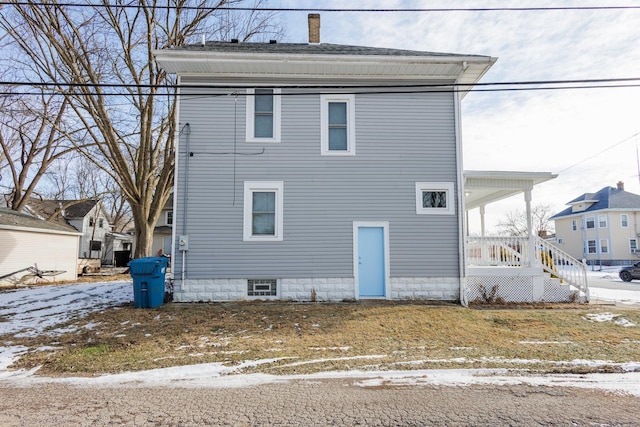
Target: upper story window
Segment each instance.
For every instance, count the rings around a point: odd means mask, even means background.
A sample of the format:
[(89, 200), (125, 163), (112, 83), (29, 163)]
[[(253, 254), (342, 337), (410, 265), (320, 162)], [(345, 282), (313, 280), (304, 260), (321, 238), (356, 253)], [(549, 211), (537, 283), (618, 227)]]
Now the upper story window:
[(578, 227), (577, 226), (577, 220), (573, 219), (571, 223), (571, 227), (572, 231), (577, 231)]
[(355, 99), (354, 95), (321, 95), (321, 155), (355, 155)]
[(167, 211), (166, 214), (166, 224), (168, 225), (172, 225), (173, 223), (173, 211)]
[(628, 226), (628, 215), (626, 214), (622, 214), (620, 215), (620, 219), (621, 227), (623, 228), (627, 228)]
[(104, 220), (103, 218), (99, 218), (98, 221), (98, 227), (100, 228), (104, 228)]
[(585, 220), (585, 226), (587, 229), (591, 229), (595, 228), (595, 217), (587, 217)]
[(246, 110), (246, 138), (247, 142), (280, 142), (281, 138), (280, 130), (281, 126), (280, 122), (281, 118), (281, 89), (264, 89), (247, 89)]
[(415, 184), (416, 198), (416, 214), (455, 214), (453, 195), (454, 187), (452, 182), (418, 182)]
[(89, 226), (92, 227), (94, 226), (94, 217), (89, 217)]
[(606, 228), (607, 226), (607, 216), (605, 215), (599, 215), (598, 218), (598, 227), (601, 228)]
[(283, 181), (266, 181), (262, 182), (252, 181), (246, 181), (244, 189), (244, 218), (243, 241), (283, 241)]

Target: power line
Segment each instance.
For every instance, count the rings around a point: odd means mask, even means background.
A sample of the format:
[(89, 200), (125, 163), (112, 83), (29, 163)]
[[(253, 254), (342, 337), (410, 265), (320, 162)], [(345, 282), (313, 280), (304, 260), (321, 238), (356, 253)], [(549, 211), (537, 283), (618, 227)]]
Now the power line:
[(558, 174), (561, 174), (568, 170), (572, 168), (588, 161), (598, 156), (603, 153), (620, 145), (640, 135), (640, 131), (620, 141), (615, 143), (596, 153), (558, 172)]
[[(343, 94), (347, 91), (356, 94), (376, 94), (395, 93), (400, 90), (406, 93), (439, 92), (503, 92), (526, 91), (617, 88), (640, 87), (640, 77), (623, 78), (560, 80), (549, 80), (477, 83), (473, 84), (450, 83), (386, 85), (271, 85), (270, 88), (297, 90), (293, 92), (280, 94), (286, 96), (312, 95), (331, 90), (335, 90)], [(0, 85), (14, 87), (37, 87), (47, 90), (52, 90), (51, 94), (66, 95), (55, 91), (51, 87), (109, 89), (156, 89), (175, 90), (179, 89), (204, 90), (210, 89), (229, 90), (246, 89), (248, 85), (188, 85), (168, 84), (164, 85), (148, 84), (102, 83), (79, 83), (23, 82), (0, 81)], [(6, 90), (0, 93), (4, 95), (31, 95), (42, 94), (26, 91), (14, 91)], [(127, 93), (102, 93), (106, 96), (119, 95), (127, 95)], [(211, 96), (211, 93), (202, 93), (203, 96)], [(190, 96), (198, 95), (189, 92)]]
[[(575, 11), (616, 10), (640, 10), (640, 5), (594, 6), (562, 6), (540, 7), (479, 7), (457, 8), (321, 8), (315, 8), (305, 7), (301, 8), (291, 7), (257, 7), (219, 6), (208, 7), (204, 6), (164, 6), (156, 5), (156, 9), (207, 10), (244, 11), (287, 12), (320, 12), (335, 13), (344, 12), (389, 13), (450, 12), (511, 12), (530, 11), (534, 12)], [(62, 3), (51, 4), (50, 2), (16, 2), (0, 1), (0, 5), (35, 6), (53, 6), (83, 8), (118, 8), (127, 9), (140, 7), (136, 3), (130, 4), (122, 4)]]

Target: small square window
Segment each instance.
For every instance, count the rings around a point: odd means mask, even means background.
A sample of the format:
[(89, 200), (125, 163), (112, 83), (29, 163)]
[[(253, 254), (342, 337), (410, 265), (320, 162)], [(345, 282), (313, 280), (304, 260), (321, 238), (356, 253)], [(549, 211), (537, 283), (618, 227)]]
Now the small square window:
[(454, 185), (450, 182), (418, 182), (415, 184), (416, 204), (416, 214), (455, 214), (454, 200), (453, 196), (454, 192)]
[(90, 243), (90, 250), (93, 251), (101, 251), (102, 246), (102, 242), (101, 241), (91, 240)]
[(355, 155), (355, 99), (354, 95), (321, 95), (321, 155)]
[(245, 181), (244, 200), (244, 218), (243, 241), (283, 241), (283, 181), (267, 181), (263, 182)]

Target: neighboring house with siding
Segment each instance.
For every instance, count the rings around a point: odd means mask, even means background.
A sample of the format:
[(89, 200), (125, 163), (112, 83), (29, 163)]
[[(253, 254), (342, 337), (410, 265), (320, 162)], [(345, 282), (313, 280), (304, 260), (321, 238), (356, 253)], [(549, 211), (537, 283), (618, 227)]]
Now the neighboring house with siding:
[(639, 260), (640, 250), (638, 233), (640, 233), (640, 196), (626, 191), (622, 182), (618, 182), (616, 189), (608, 186), (594, 193), (585, 193), (567, 203), (569, 207), (563, 211), (551, 217), (555, 224), (557, 245), (566, 252), (579, 259), (585, 259), (589, 265), (614, 265), (629, 264)]
[[(103, 259), (108, 254), (107, 241), (111, 232), (109, 217), (101, 202), (97, 199), (85, 200), (46, 200), (31, 198), (25, 209), (26, 213), (38, 218), (60, 224), (69, 225), (81, 233), (81, 237), (78, 252), (78, 258), (90, 258)], [(119, 250), (119, 243), (115, 243), (115, 250)], [(114, 243), (110, 243), (109, 247), (114, 248)]]
[(464, 226), (462, 154), (460, 140), (460, 100), (496, 60), (490, 57), (314, 43), (310, 30), (310, 44), (214, 42), (155, 51), (156, 59), (166, 72), (178, 74), (180, 85), (179, 137), (173, 217), (176, 235), (172, 264), (175, 301), (204, 301), (261, 298), (336, 300), (370, 298), (459, 300), (464, 270)]
[(46, 221), (8, 209), (0, 208), (0, 285), (13, 285), (35, 279), (34, 275), (24, 269), (36, 266), (40, 270), (55, 270), (63, 273), (53, 276), (47, 276), (42, 279), (47, 281), (76, 280), (77, 276), (78, 250), (80, 233), (69, 225)]
[(163, 208), (161, 215), (154, 229), (152, 247), (152, 255), (171, 255), (172, 251), (172, 241), (173, 219), (173, 193), (170, 198)]

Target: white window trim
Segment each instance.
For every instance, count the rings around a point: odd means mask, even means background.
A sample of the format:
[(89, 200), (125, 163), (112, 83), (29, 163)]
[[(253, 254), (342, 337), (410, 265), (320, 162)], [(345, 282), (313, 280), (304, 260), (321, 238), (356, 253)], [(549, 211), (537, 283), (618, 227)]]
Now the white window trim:
[[(609, 252), (610, 247), (609, 244), (609, 240), (607, 239), (599, 239), (599, 248), (598, 248), (601, 254), (608, 254)], [(602, 244), (603, 240), (605, 242), (605, 246), (604, 247), (608, 250), (604, 251), (603, 250), (603, 246)]]
[(255, 123), (254, 118), (255, 114), (255, 88), (248, 88), (246, 91), (246, 142), (271, 143), (281, 143), (281, 89), (264, 87), (264, 89), (273, 89), (273, 138), (260, 138), (255, 137)]
[[(346, 94), (342, 95), (320, 95), (321, 105), (321, 155), (338, 156), (352, 156), (356, 154), (355, 116), (355, 95)], [(347, 106), (347, 150), (343, 151), (333, 150), (329, 150), (329, 118), (328, 107), (330, 102), (346, 102)]]
[[(638, 243), (636, 238), (630, 238), (629, 241), (629, 249), (630, 253), (635, 253), (632, 251), (637, 251), (638, 249)], [(632, 247), (631, 242), (635, 242), (635, 248)]]
[[(585, 229), (595, 229), (597, 225), (595, 216), (588, 216), (590, 217), (585, 217), (585, 221), (584, 225)], [(588, 222), (593, 222), (593, 227), (588, 227)]]
[(577, 220), (575, 219), (574, 218), (571, 222), (571, 230), (575, 232), (576, 231), (578, 230)]
[[(454, 182), (415, 182), (415, 189), (416, 214), (421, 215), (455, 215)], [(446, 208), (424, 208), (422, 204), (422, 191), (446, 191)]]
[[(585, 253), (590, 255), (599, 253), (598, 252), (598, 244), (597, 240), (593, 239), (588, 239), (586, 242), (586, 249), (585, 247), (586, 252)], [(589, 242), (593, 242), (594, 244), (593, 243), (594, 252), (591, 252), (589, 251), (590, 247)]]
[[(166, 211), (165, 214), (165, 224), (168, 225), (173, 225), (173, 211)], [(169, 222), (169, 215), (171, 212), (171, 222)]]
[[(283, 181), (244, 181), (244, 211), (243, 234), (243, 241), (265, 241), (270, 242), (283, 240)], [(271, 191), (275, 192), (275, 234), (271, 236), (262, 235), (256, 236), (252, 235), (253, 201), (252, 193), (255, 191)]]
[[(607, 215), (598, 215), (597, 221), (598, 227), (599, 228), (607, 228), (608, 226), (608, 219)], [(604, 225), (602, 225), (602, 222), (604, 222)]]
[[(629, 220), (628, 214), (621, 214), (620, 217), (620, 222), (621, 228), (628, 228)], [(626, 218), (626, 226), (624, 223), (623, 218)]]

